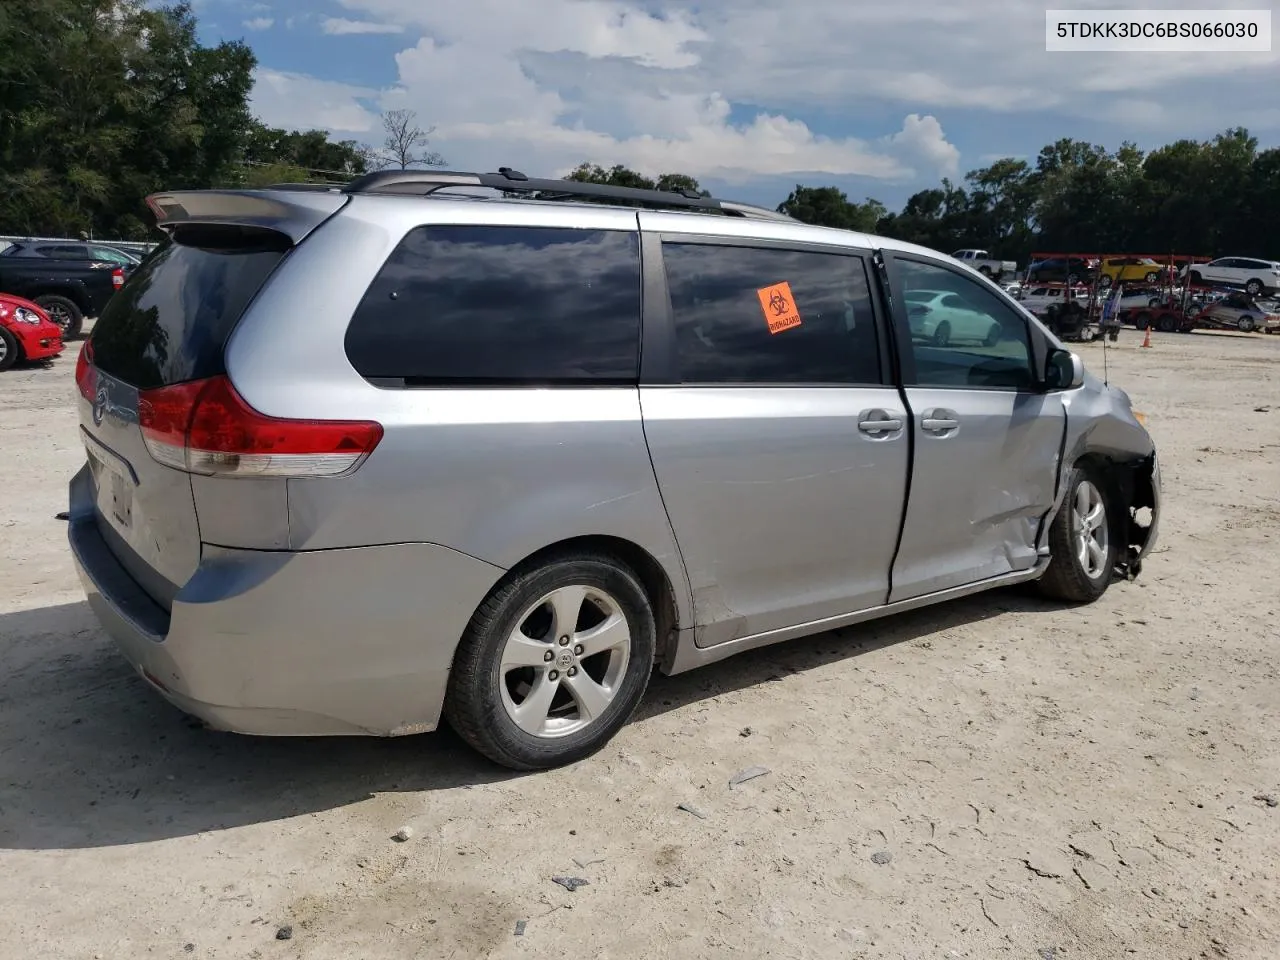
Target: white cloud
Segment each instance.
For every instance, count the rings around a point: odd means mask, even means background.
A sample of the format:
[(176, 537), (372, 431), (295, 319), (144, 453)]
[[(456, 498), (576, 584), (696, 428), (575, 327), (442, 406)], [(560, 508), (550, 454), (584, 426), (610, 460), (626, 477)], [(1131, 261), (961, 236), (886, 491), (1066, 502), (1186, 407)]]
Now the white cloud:
[(402, 34), (405, 29), (403, 25), (392, 23), (382, 23), (371, 21), (359, 21), (342, 18), (326, 17), (321, 20), (321, 28), (324, 33), (334, 35), (381, 34)]
[(269, 17), (259, 17), (243, 21), (243, 26), (252, 31), (261, 31), (269, 29), (274, 25), (274, 19)]
[(324, 81), (298, 74), (276, 71), (260, 67), (255, 70), (251, 105), (256, 115), (268, 125), (297, 129), (324, 129), (358, 137), (370, 137), (379, 124), (378, 113), (366, 105), (380, 96), (379, 91), (336, 82)]
[[(755, 177), (862, 176), (898, 183), (930, 182), (991, 161), (989, 156), (964, 157), (947, 135), (977, 114), (1002, 127), (1000, 142), (1010, 142), (1013, 124), (1055, 118), (1065, 135), (1112, 142), (1123, 136), (1172, 137), (1239, 124), (1280, 126), (1267, 76), (1280, 62), (1278, 54), (1217, 55), (1047, 54), (1044, 50), (1044, 12), (1022, 0), (926, 0), (868, 6), (840, 0), (708, 0), (696, 6), (677, 0), (472, 0), (458, 3), (425, 3), (420, 0), (338, 0), (354, 18), (321, 20), (327, 33), (407, 33), (419, 39), (396, 54), (396, 80), (380, 91), (261, 69), (254, 105), (274, 125), (325, 126), (341, 135), (378, 140), (378, 109), (413, 108), (452, 167), (490, 169), (504, 163), (542, 172), (565, 171), (581, 161), (625, 164), (652, 174), (678, 170), (701, 178), (740, 181)], [(858, 117), (902, 117), (900, 128)]]

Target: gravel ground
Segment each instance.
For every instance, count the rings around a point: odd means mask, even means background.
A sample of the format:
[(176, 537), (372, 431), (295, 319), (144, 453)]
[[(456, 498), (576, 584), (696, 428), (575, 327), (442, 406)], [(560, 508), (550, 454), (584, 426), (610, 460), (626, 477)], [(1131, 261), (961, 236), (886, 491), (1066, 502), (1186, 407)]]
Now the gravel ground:
[[(65, 483), (81, 461), (71, 401), (74, 350), (50, 367), (0, 374), (0, 938), (6, 958), (412, 958), (622, 957), (1187, 958), (1280, 957), (1280, 719), (1275, 580), (1280, 532), (1280, 336), (1159, 335), (1149, 351), (1130, 330), (1108, 354), (1110, 374), (1148, 415), (1162, 455), (1167, 503), (1160, 545), (1137, 582), (1118, 584), (1088, 609), (1057, 609), (1018, 591), (993, 594), (764, 650), (676, 678), (656, 678), (638, 717), (602, 755), (567, 770), (515, 777), (474, 758), (449, 732), (399, 740), (258, 740), (200, 731), (151, 693), (114, 652), (84, 605), (64, 544)], [(759, 765), (769, 772), (730, 788), (735, 773)], [(571, 893), (550, 878), (581, 877), (590, 883)], [(1080, 348), (1100, 371), (1101, 346)]]

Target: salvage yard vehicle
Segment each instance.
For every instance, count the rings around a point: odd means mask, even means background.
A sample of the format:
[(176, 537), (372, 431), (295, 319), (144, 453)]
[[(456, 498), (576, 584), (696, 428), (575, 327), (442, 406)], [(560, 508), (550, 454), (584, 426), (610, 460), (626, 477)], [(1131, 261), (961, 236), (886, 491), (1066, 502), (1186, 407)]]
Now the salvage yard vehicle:
[(1204, 263), (1190, 264), (1181, 271), (1180, 278), (1190, 277), (1190, 282), (1195, 285), (1223, 285), (1241, 288), (1249, 295), (1255, 297), (1280, 290), (1280, 261), (1274, 261), (1242, 257), (1223, 257)]
[[(758, 647), (1004, 586), (1035, 582), (1045, 595), (1076, 604), (1097, 600), (1116, 576), (1136, 577), (1158, 534), (1161, 480), (1155, 446), (1125, 392), (1102, 382), (991, 281), (946, 256), (906, 243), (801, 223), (774, 212), (699, 195), (530, 178), (506, 168), (494, 174), (383, 170), (343, 186), (160, 193), (147, 201), (169, 239), (138, 268), (96, 324), (77, 361), (78, 409), (87, 462), (70, 483), (69, 546), (93, 611), (144, 679), (171, 702), (216, 728), (261, 735), (405, 734), (435, 730), (442, 717), (475, 749), (511, 769), (540, 769), (580, 760), (607, 744), (638, 706), (655, 667), (672, 675)], [(913, 338), (908, 305), (919, 290), (953, 293), (1001, 329), (995, 343), (938, 343)]]
[(29, 362), (52, 359), (63, 351), (62, 331), (36, 303), (0, 292), (0, 371), (9, 369), (19, 362)]
[(1098, 285), (1104, 288), (1110, 287), (1114, 284), (1141, 282), (1150, 285), (1157, 283), (1162, 276), (1168, 272), (1168, 268), (1163, 266), (1151, 257), (1111, 257), (1102, 259), (1099, 266)]
[(1257, 331), (1271, 332), (1280, 327), (1280, 314), (1275, 310), (1267, 311), (1248, 294), (1237, 292), (1206, 305), (1195, 317), (1197, 325), (1216, 329), (1234, 329), (1246, 333)]
[(69, 339), (79, 335), (85, 317), (96, 317), (125, 280), (125, 266), (113, 260), (88, 260), (55, 250), (41, 251), (39, 244), (16, 242), (0, 251), (0, 289), (35, 302), (58, 325), (64, 338)]
[(988, 251), (981, 249), (964, 249), (953, 252), (951, 256), (976, 270), (994, 281), (998, 282), (1003, 276), (1014, 276), (1017, 272), (1017, 263), (1013, 261), (1004, 261), (991, 258)]
[(974, 306), (957, 293), (943, 290), (910, 290), (905, 295), (912, 336), (941, 346), (968, 341), (991, 346), (998, 344), (1003, 335), (1003, 328), (980, 305)]

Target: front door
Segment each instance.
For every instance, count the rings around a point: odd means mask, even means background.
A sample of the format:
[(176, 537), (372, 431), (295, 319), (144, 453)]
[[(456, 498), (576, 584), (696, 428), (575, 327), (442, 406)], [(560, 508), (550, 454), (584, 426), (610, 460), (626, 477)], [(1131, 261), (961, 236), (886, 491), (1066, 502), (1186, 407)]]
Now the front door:
[[(721, 239), (665, 235), (659, 249), (669, 295), (660, 305), (669, 341), (670, 369), (653, 383), (653, 356), (663, 351), (650, 338), (651, 323), (646, 317), (646, 364), (641, 393), (644, 427), (656, 476), (690, 580), (700, 647), (817, 621), (883, 604), (903, 510), (909, 454), (905, 407), (889, 380), (884, 319), (873, 306), (867, 259), (860, 251), (752, 245)], [(685, 221), (658, 214), (640, 214), (645, 231)], [(646, 240), (646, 259), (660, 244)]]
[(1040, 524), (1054, 504), (1066, 418), (1061, 395), (1039, 392), (1027, 319), (990, 286), (940, 262), (917, 256), (893, 255), (887, 261), (897, 330), (909, 329), (901, 307), (914, 290), (946, 291), (963, 301), (968, 315), (986, 321), (969, 323), (968, 336), (942, 342), (916, 337), (902, 353), (903, 376), (914, 442), (912, 479), (902, 537), (892, 574), (891, 602), (905, 600), (1033, 567), (1037, 560), (1036, 540)]

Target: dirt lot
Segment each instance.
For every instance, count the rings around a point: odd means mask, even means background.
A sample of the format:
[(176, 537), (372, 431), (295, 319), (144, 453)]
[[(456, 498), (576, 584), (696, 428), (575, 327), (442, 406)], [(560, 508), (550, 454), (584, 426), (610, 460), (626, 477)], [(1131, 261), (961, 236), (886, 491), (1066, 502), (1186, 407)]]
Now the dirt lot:
[[(1109, 354), (1110, 373), (1148, 414), (1163, 458), (1167, 504), (1160, 546), (1137, 583), (1119, 584), (1090, 609), (1059, 610), (1013, 591), (756, 652), (679, 678), (655, 679), (640, 715), (603, 754), (570, 770), (510, 777), (475, 758), (449, 733), (395, 741), (262, 741), (200, 731), (147, 690), (109, 646), (83, 603), (64, 545), (65, 483), (81, 461), (70, 399), (74, 351), (51, 367), (0, 374), (0, 941), (5, 958), (255, 957), (280, 958), (777, 957), (1267, 958), (1280, 955), (1280, 809), (1260, 797), (1280, 798), (1280, 722), (1276, 570), (1280, 555), (1280, 336), (1160, 335), (1150, 351), (1129, 331)], [(770, 773), (730, 789), (731, 776), (757, 764)], [(564, 875), (590, 880), (573, 894), (550, 881)], [(1101, 346), (1081, 348), (1100, 372)], [(415, 832), (404, 844), (390, 839), (405, 824)]]

